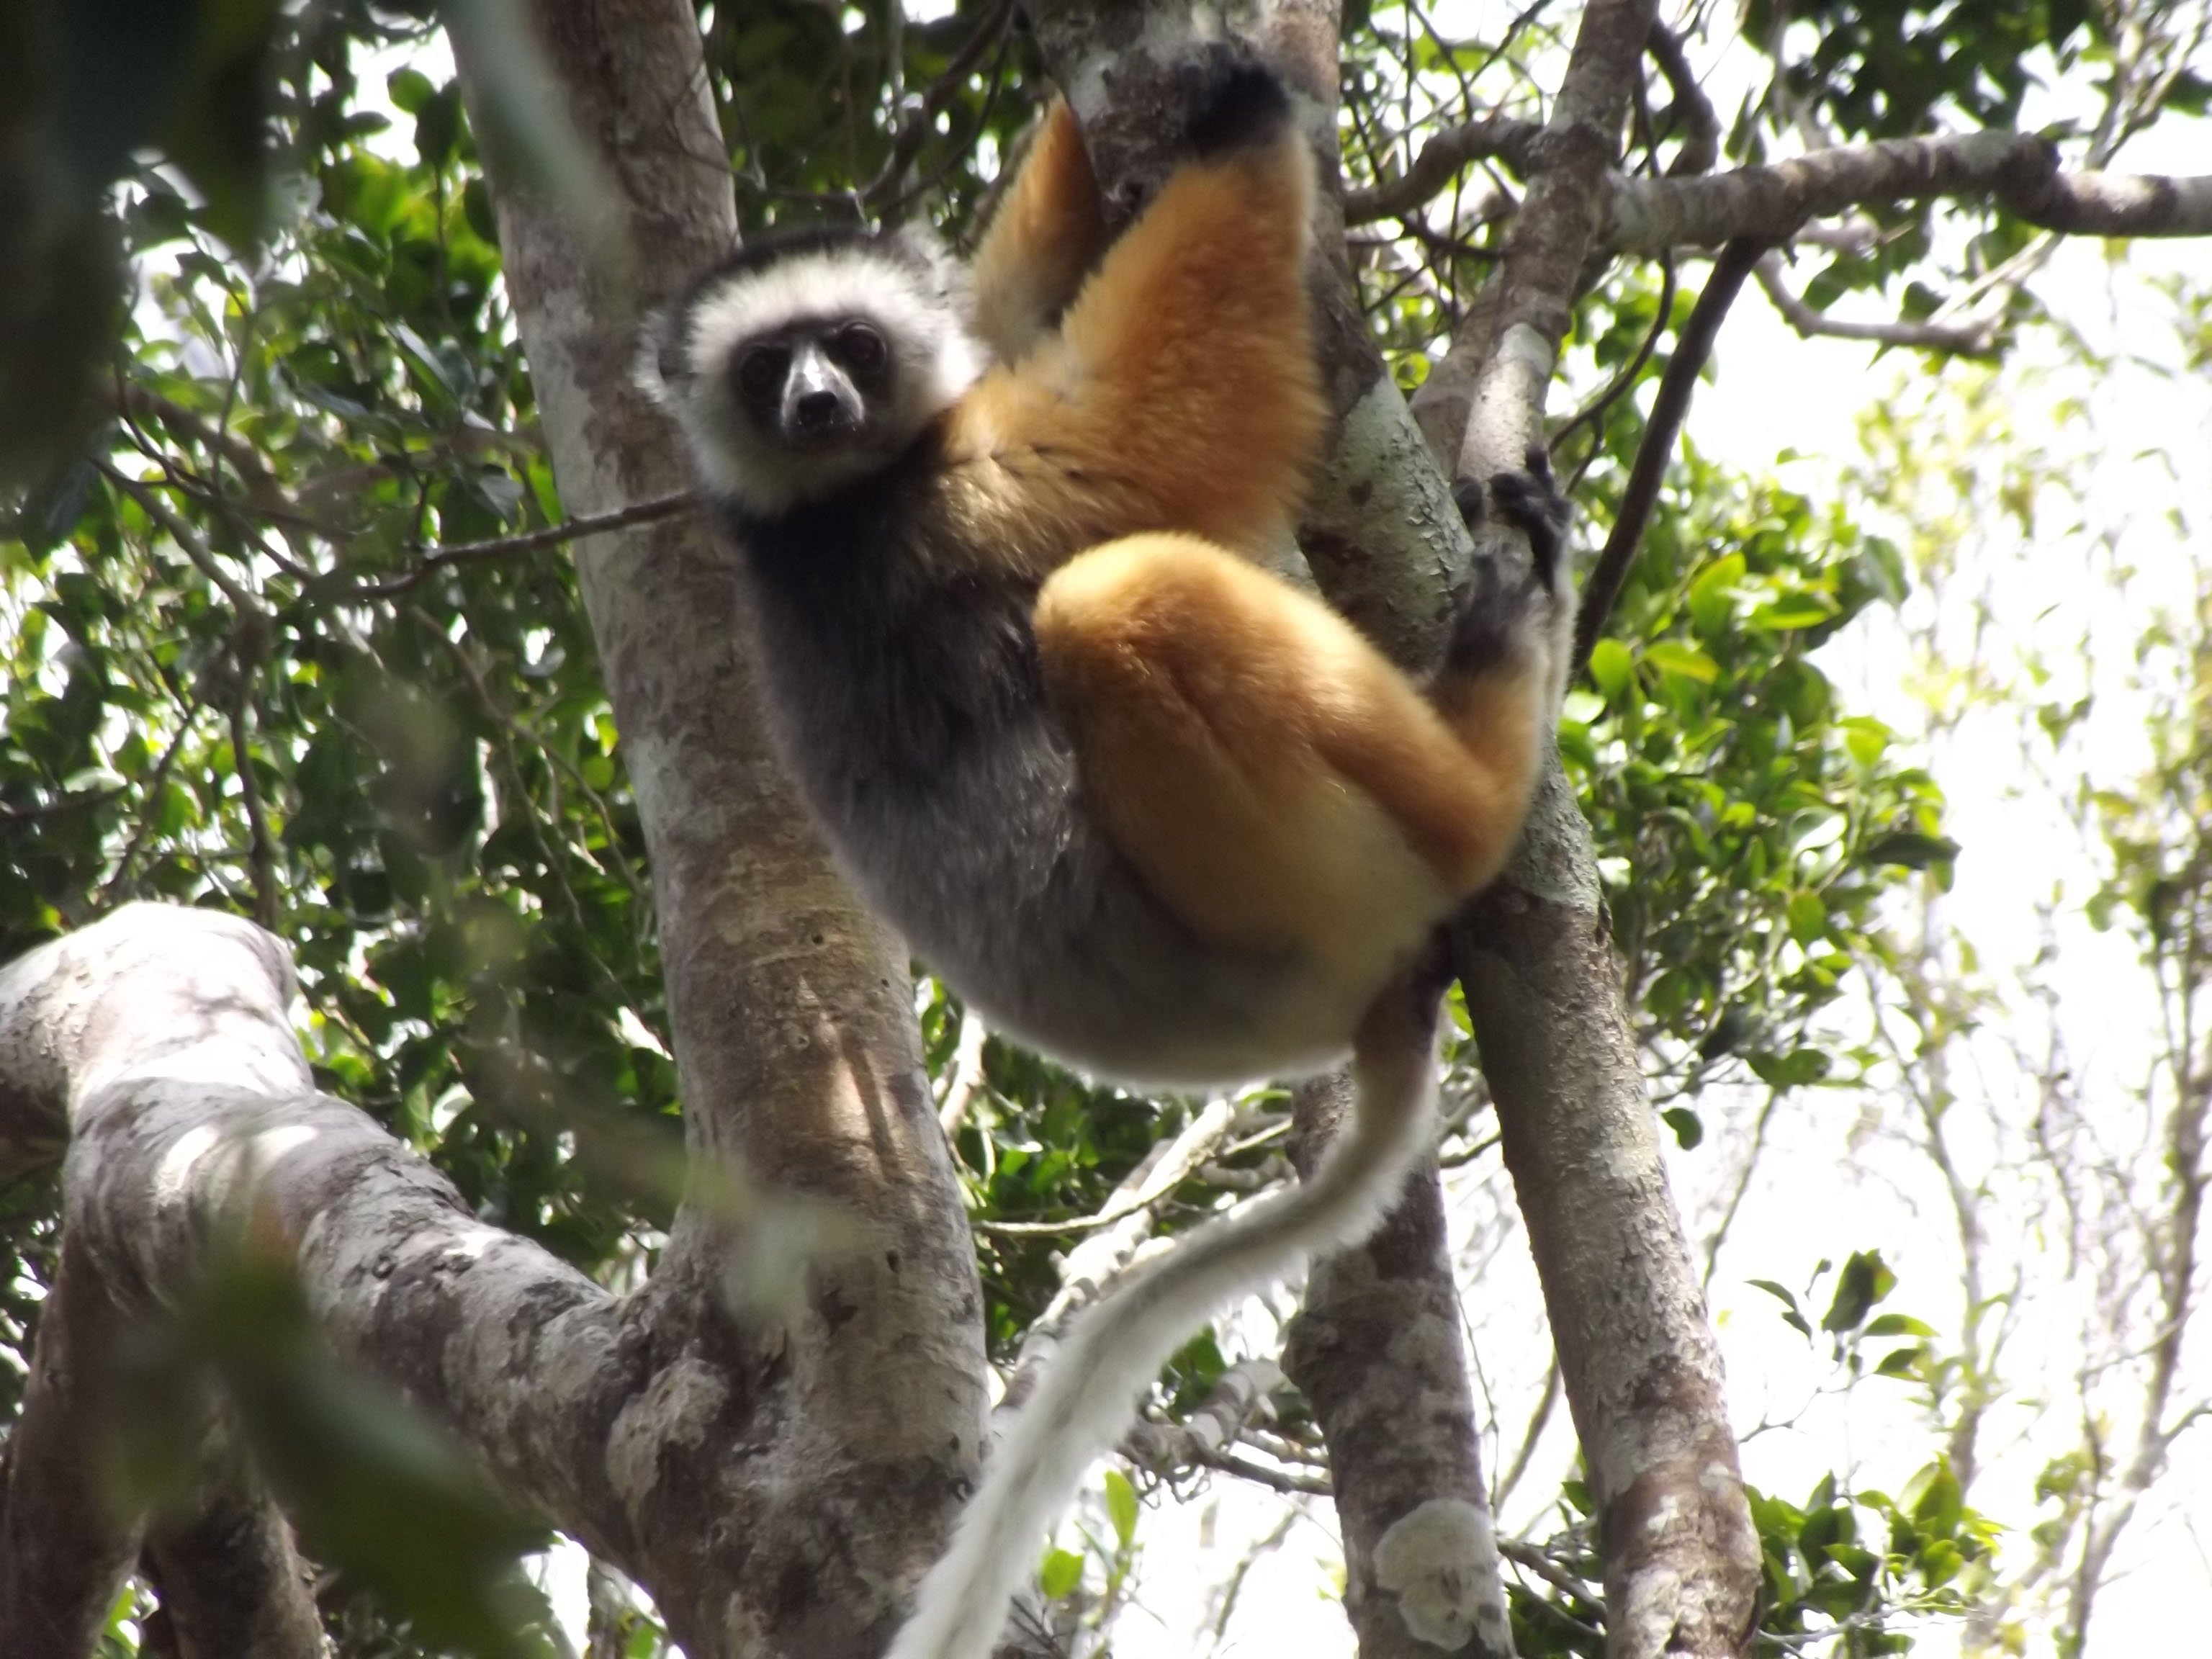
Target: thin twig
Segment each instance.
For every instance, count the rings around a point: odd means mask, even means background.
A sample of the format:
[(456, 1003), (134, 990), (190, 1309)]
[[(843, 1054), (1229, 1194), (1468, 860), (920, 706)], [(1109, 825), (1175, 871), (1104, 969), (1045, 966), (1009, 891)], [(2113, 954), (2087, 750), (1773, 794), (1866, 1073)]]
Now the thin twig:
[(1717, 160), (1721, 128), (1714, 107), (1700, 84), (1680, 36), (1655, 17), (1649, 33), (1645, 48), (1665, 79), (1674, 100), (1674, 111), (1682, 124), (1683, 134), (1677, 156), (1668, 170), (1670, 177), (1708, 173)]
[(1346, 224), (1357, 225), (1409, 214), (1441, 191), (1473, 161), (1493, 158), (1503, 160), (1517, 176), (1527, 175), (1528, 148), (1545, 130), (1540, 123), (1512, 117), (1493, 116), (1443, 129), (1429, 138), (1405, 173), (1372, 187), (1346, 191), (1344, 200)]
[(1783, 277), (1781, 254), (1771, 250), (1759, 259), (1755, 269), (1760, 285), (1777, 311), (1802, 337), (1822, 337), (1869, 342), (1887, 345), (1943, 350), (1964, 356), (1987, 356), (1991, 353), (1996, 319), (1988, 316), (1963, 325), (1927, 321), (1859, 322), (1830, 317), (1790, 292)]
[(948, 106), (985, 56), (1006, 32), (1014, 12), (1013, 0), (1004, 0), (980, 23), (946, 67), (901, 119), (888, 156), (874, 179), (856, 194), (862, 207), (878, 211), (904, 194), (897, 185), (934, 128), (936, 118)]
[[(1517, 1540), (1499, 1540), (1499, 1554), (1552, 1585), (1555, 1589), (1592, 1608), (1592, 1617), (1601, 1628), (1604, 1620), (1600, 1596), (1590, 1585), (1559, 1566), (1542, 1548)], [(1567, 1618), (1555, 1607), (1551, 1610), (1562, 1618)]]
[(656, 497), (600, 514), (571, 517), (558, 524), (512, 536), (434, 548), (416, 547), (422, 563), (404, 575), (381, 582), (361, 584), (343, 590), (338, 597), (347, 599), (391, 598), (409, 592), (441, 568), (461, 563), (514, 556), (564, 544), (585, 536), (614, 531), (673, 516), (697, 504), (689, 491)]
[(989, 1034), (982, 1020), (971, 1008), (963, 1012), (956, 1047), (939, 1110), (940, 1127), (948, 1141), (957, 1136), (973, 1105), (988, 1085), (984, 1062), (984, 1048)]
[[(1580, 426), (1595, 422), (1632, 386), (1652, 356), (1660, 338), (1670, 324), (1678, 281), (1674, 260), (1671, 255), (1661, 255), (1662, 288), (1653, 320), (1633, 358), (1610, 383), (1558, 429), (1548, 441), (1547, 450), (1556, 459), (1565, 439)], [(1602, 445), (1598, 434), (1594, 434), (1592, 454)]]
[(102, 912), (112, 903), (149, 835), (158, 815), (158, 803), (154, 799), (166, 785), (167, 775), (203, 706), (197, 699), (187, 702), (179, 728), (161, 754), (145, 787), (148, 808), (143, 811), (108, 879), (102, 885), (95, 899), (94, 909)]
[(1012, 1223), (976, 1220), (975, 1229), (997, 1236), (1043, 1236), (1097, 1231), (1157, 1205), (1199, 1170), (1233, 1127), (1236, 1115), (1232, 1102), (1217, 1097), (1177, 1137), (1166, 1153), (1147, 1169), (1141, 1182), (1133, 1186), (1126, 1180), (1097, 1212), (1059, 1222)]
[(0, 805), (0, 823), (22, 823), (33, 822), (103, 804), (126, 793), (128, 785), (118, 785), (112, 787), (67, 796), (32, 806), (20, 807)]
[(262, 608), (257, 598), (226, 570), (199, 535), (152, 489), (103, 461), (94, 463), (99, 471), (139, 504), (143, 510), (164, 531), (197, 568), (222, 592), (240, 618), (260, 614)]
[(1725, 245), (1680, 336), (1662, 379), (1607, 541), (1584, 586), (1577, 618), (1574, 667), (1577, 676), (1584, 671), (1641, 543), (1699, 375), (1728, 309), (1767, 245), (1754, 239), (1738, 239)]
[(228, 714), (234, 763), (250, 828), (247, 853), (254, 893), (254, 920), (273, 933), (277, 927), (277, 893), (272, 839), (266, 813), (249, 751), (252, 673), (243, 663)]

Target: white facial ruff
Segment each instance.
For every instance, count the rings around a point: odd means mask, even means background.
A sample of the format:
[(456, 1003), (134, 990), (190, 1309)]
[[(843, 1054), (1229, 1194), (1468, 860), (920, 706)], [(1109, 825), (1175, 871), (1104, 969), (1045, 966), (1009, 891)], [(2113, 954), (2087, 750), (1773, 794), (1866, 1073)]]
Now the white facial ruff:
[[(957, 400), (983, 370), (985, 351), (968, 331), (957, 270), (945, 260), (926, 276), (892, 254), (862, 246), (794, 254), (758, 270), (738, 272), (705, 290), (674, 324), (681, 380), (672, 385), (662, 377), (649, 343), (640, 364), (639, 381), (678, 420), (706, 488), (757, 514), (773, 514), (854, 482), (895, 459), (929, 420)], [(873, 441), (814, 455), (800, 455), (764, 441), (736, 404), (726, 370), (734, 355), (749, 339), (794, 323), (857, 316), (879, 329), (891, 350), (893, 403), (878, 411)]]

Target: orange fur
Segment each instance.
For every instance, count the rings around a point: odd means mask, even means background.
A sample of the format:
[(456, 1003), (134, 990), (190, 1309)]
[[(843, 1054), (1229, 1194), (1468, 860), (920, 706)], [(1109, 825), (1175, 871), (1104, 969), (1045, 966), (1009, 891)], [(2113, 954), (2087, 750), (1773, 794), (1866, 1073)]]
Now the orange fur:
[(1310, 160), (1296, 139), (1179, 170), (1083, 288), (1060, 328), (1016, 363), (993, 369), (950, 414), (947, 457), (971, 477), (979, 512), (1002, 500), (1031, 523), (1008, 526), (1009, 535), (1033, 532), (1037, 516), (1062, 527), (1066, 544), (1040, 561), (1047, 569), (1105, 536), (1152, 529), (1191, 531), (1239, 552), (1260, 553), (1288, 534), (1327, 419), (1312, 351), (1303, 265), (1312, 186)]
[(1455, 902), (1497, 872), (1517, 830), (1534, 761), (1533, 714), (1504, 720), (1481, 754), (1463, 744), (1413, 684), (1334, 611), (1279, 579), (1194, 537), (1150, 534), (1110, 543), (1066, 564), (1040, 592), (1035, 620), (1048, 689), (1071, 730), (1082, 778), (1110, 835), (1161, 900), (1203, 937), (1239, 947), (1303, 949), (1365, 974), (1386, 974)]
[(1001, 362), (1017, 361), (1049, 329), (1073, 298), (1106, 243), (1106, 228), (1097, 186), (1073, 113), (1064, 100), (1054, 102), (1036, 134), (1011, 186), (991, 221), (972, 265), (977, 331)]
[[(1301, 950), (1378, 985), (1455, 902), (1495, 875), (1516, 838), (1538, 761), (1538, 694), (1526, 670), (1451, 689), (1444, 713), (1328, 606), (1235, 556), (1262, 553), (1291, 530), (1327, 419), (1310, 335), (1304, 265), (1313, 183), (1304, 144), (1289, 136), (1272, 146), (1180, 169), (1079, 290), (1060, 327), (988, 374), (951, 414), (948, 512), (1012, 568), (1044, 578), (1034, 620), (1048, 690), (1073, 734), (1084, 783), (1114, 841), (1169, 908), (1203, 938), (1249, 948)], [(1001, 275), (1018, 248), (1090, 222), (1097, 189), (1064, 104), (1050, 116), (984, 248), (994, 306), (1043, 316), (1075, 261), (1054, 255), (1026, 289)]]

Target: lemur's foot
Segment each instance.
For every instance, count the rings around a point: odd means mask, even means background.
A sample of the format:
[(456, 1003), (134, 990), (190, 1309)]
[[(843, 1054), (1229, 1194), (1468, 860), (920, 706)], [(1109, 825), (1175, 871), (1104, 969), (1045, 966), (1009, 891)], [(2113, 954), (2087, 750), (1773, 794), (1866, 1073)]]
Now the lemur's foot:
[(1247, 47), (1231, 41), (1218, 40), (1198, 45), (1176, 65), (1176, 78), (1182, 102), (1185, 141), (1200, 158), (1273, 141), (1291, 118), (1291, 99), (1279, 76)]
[[(1457, 592), (1439, 672), (1454, 679), (1479, 675), (1509, 659), (1528, 639), (1528, 616), (1540, 597), (1557, 594), (1571, 506), (1557, 489), (1543, 448), (1533, 445), (1527, 453), (1525, 471), (1495, 473), (1486, 490), (1504, 521), (1526, 534), (1533, 553), (1529, 579), (1510, 584), (1494, 557), (1478, 557), (1466, 581)], [(1485, 520), (1485, 486), (1470, 478), (1454, 485), (1453, 498), (1470, 531), (1479, 528)]]

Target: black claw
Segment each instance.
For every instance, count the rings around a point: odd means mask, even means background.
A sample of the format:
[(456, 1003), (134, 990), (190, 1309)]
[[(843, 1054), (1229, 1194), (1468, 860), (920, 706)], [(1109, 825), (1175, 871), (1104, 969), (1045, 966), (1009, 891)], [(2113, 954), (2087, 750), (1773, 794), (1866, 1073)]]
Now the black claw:
[(1525, 471), (1496, 473), (1489, 482), (1492, 496), (1504, 520), (1528, 536), (1535, 571), (1548, 587), (1554, 582), (1564, 548), (1565, 533), (1571, 517), (1571, 506), (1555, 487), (1547, 456), (1540, 446), (1532, 446), (1527, 453)]
[(1197, 46), (1176, 65), (1176, 76), (1184, 112), (1184, 135), (1189, 148), (1200, 157), (1273, 139), (1289, 122), (1292, 110), (1288, 93), (1277, 74), (1244, 46), (1231, 41), (1213, 41)]

